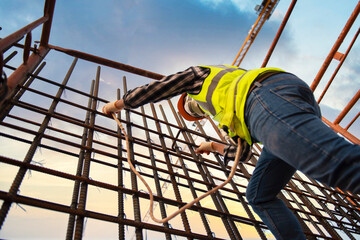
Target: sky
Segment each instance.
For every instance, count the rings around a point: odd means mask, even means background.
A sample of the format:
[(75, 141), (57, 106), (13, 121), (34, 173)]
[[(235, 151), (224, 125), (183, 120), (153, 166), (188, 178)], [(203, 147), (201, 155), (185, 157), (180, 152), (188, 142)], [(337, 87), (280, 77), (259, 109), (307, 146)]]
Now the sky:
[[(257, 16), (254, 10), (255, 4), (260, 4), (262, 0), (125, 0), (121, 1), (109, 0), (76, 0), (70, 1), (58, 0), (56, 4), (49, 44), (88, 53), (161, 74), (168, 75), (185, 69), (193, 65), (231, 64), (240, 48)], [(342, 1), (334, 0), (298, 1), (280, 40), (268, 65), (281, 68), (297, 75), (310, 85), (357, 3), (355, 0)], [(325, 117), (333, 121), (340, 112), (359, 89), (360, 83), (360, 45), (357, 41), (327, 95), (320, 106)], [(0, 37), (2, 38), (42, 16), (44, 0), (0, 0)], [(260, 67), (291, 1), (282, 0), (266, 23), (240, 66), (248, 69)], [(100, 78), (104, 84), (99, 93), (101, 97), (110, 101), (116, 98), (114, 89), (122, 86), (122, 80), (117, 70), (105, 69)], [(55, 52), (48, 55), (45, 60), (49, 62), (54, 61), (60, 66), (66, 66), (62, 69), (50, 65), (44, 69), (44, 75), (62, 79), (73, 59)], [(73, 87), (88, 91), (89, 83), (80, 79), (94, 78), (96, 65), (77, 63), (85, 69), (81, 72), (74, 72), (73, 78), (81, 80), (68, 83)], [(131, 74), (127, 85), (129, 89), (148, 83), (148, 79)], [(339, 51), (344, 53), (360, 23), (357, 19)], [(354, 108), (344, 120), (344, 126), (360, 111), (360, 102)], [(334, 60), (323, 78), (328, 79), (338, 64)], [(359, 119), (350, 130), (355, 136), (360, 137)], [(322, 81), (314, 95), (319, 96), (327, 81)], [(33, 33), (33, 41), (39, 40), (41, 31), (36, 29)], [(11, 65), (19, 64), (14, 60)], [(39, 102), (40, 107), (45, 103)], [(17, 159), (16, 153), (12, 156)], [(7, 234), (12, 235), (11, 230)]]
[[(162, 74), (166, 75), (183, 70), (192, 65), (217, 64), (231, 64), (257, 17), (253, 7), (261, 1), (242, 0), (223, 1), (219, 0), (149, 1), (142, 0), (128, 1), (57, 1), (50, 40), (50, 44), (81, 51)], [(268, 65), (282, 68), (297, 75), (309, 84), (311, 83), (338, 36), (357, 1), (319, 1), (315, 3), (311, 0), (298, 2), (288, 24)], [(357, 78), (359, 71), (359, 47), (357, 42), (339, 74), (340, 81), (333, 83), (337, 88), (331, 89), (323, 102), (325, 111), (338, 113), (354, 94), (353, 82), (360, 82)], [(1, 36), (5, 36), (22, 26), (38, 18), (42, 13), (43, 0), (23, 1), (19, 0), (11, 1), (0, 0), (2, 7), (0, 11), (3, 20)], [(273, 14), (260, 33), (241, 66), (248, 69), (259, 67), (263, 60), (288, 7), (288, 1), (281, 1)], [(340, 50), (344, 53), (356, 30), (358, 19)], [(119, 78), (105, 75), (103, 80), (113, 86), (118, 86)], [(150, 80), (138, 78), (130, 84), (129, 89), (145, 83)], [(324, 78), (328, 78), (337, 64), (333, 63)], [(338, 87), (347, 94), (338, 95)], [(320, 85), (319, 90), (325, 85), (325, 80)], [(314, 93), (319, 96), (320, 90)], [(31, 13), (26, 9), (32, 9)]]

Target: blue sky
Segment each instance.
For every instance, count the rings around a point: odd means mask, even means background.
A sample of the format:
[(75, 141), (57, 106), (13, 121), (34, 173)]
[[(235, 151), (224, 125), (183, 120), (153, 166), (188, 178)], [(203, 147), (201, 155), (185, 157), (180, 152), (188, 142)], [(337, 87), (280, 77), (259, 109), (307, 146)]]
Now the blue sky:
[[(167, 1), (151, 0), (100, 1), (96, 0), (77, 0), (75, 1), (57, 1), (50, 40), (50, 44), (82, 51), (165, 75), (185, 69), (192, 65), (217, 64), (231, 64), (245, 39), (250, 28), (257, 17), (253, 8), (262, 1), (246, 0), (171, 0)], [(308, 1), (298, 1), (286, 28), (268, 65), (281, 68), (294, 73), (310, 85), (358, 1)], [(360, 86), (359, 72), (359, 43), (355, 43), (352, 51), (338, 75), (339, 81), (335, 81), (327, 96), (322, 102), (324, 114), (332, 121), (355, 93), (354, 82)], [(0, 0), (2, 24), (1, 37), (42, 16), (43, 0), (30, 1), (18, 0), (9, 1)], [(261, 66), (263, 60), (279, 26), (288, 8), (289, 1), (280, 1), (270, 20), (265, 24), (241, 66), (249, 69)], [(119, 86), (119, 77), (110, 70), (101, 77), (112, 88)], [(359, 25), (358, 19), (339, 51), (345, 51)], [(136, 75), (129, 85), (129, 89), (150, 81)], [(325, 81), (330, 77), (337, 64), (335, 60), (324, 77)], [(65, 63), (70, 61), (60, 55), (55, 55), (56, 61)], [(315, 94), (319, 96), (326, 82), (323, 80)], [(103, 88), (102, 94), (107, 95), (108, 88)], [(38, 39), (34, 31), (33, 40)], [(48, 55), (49, 61), (54, 55)], [(354, 111), (350, 118), (359, 111)], [(41, 31), (37, 31), (38, 37)]]
[[(216, 0), (152, 1), (147, 0), (105, 1), (90, 0), (84, 1), (57, 1), (50, 43), (54, 45), (75, 49), (163, 74), (170, 74), (195, 64), (231, 64), (242, 44), (251, 26), (255, 21), (257, 17), (253, 8), (262, 1), (251, 0), (233, 1)], [(356, 6), (356, 1), (314, 1), (298, 1), (292, 16), (269, 65), (283, 68), (293, 72), (303, 78), (306, 82), (310, 83), (315, 75), (343, 27), (352, 10)], [(20, 27), (41, 16), (42, 12), (43, 0), (30, 1), (16, 0), (12, 1), (0, 0), (2, 7), (0, 11), (2, 20), (2, 27), (1, 36), (5, 36)], [(280, 23), (288, 7), (289, 1), (281, 1), (270, 20), (265, 25), (241, 66), (247, 68), (254, 68), (260, 66)], [(358, 69), (354, 60), (359, 47), (355, 44), (352, 56), (349, 56), (348, 63), (354, 65)], [(356, 31), (357, 21), (354, 25), (352, 32)], [(348, 43), (353, 35), (349, 34)]]
[[(57, 0), (50, 39), (50, 44), (81, 51), (165, 75), (183, 70), (192, 65), (217, 64), (231, 64), (257, 17), (254, 10), (255, 4), (260, 4), (263, 0), (101, 0)], [(291, 17), (268, 65), (285, 69), (296, 74), (310, 85), (358, 1), (318, 0), (302, 0), (298, 1)], [(356, 42), (326, 98), (321, 105), (323, 115), (331, 120), (335, 118), (360, 87), (360, 44)], [(2, 38), (42, 16), (44, 0), (0, 0), (0, 37)], [(291, 1), (281, 0), (269, 21), (265, 24), (243, 62), (241, 67), (250, 69), (260, 67)], [(73, 58), (52, 51), (45, 59), (49, 64), (45, 68), (43, 75), (61, 82)], [(100, 96), (110, 101), (115, 99), (115, 88), (122, 87), (122, 77), (124, 73), (103, 67), (101, 78), (103, 84), (100, 90)], [(97, 65), (79, 61), (78, 65), (81, 71), (75, 71), (70, 85), (87, 92), (89, 88), (89, 82), (83, 79), (94, 79)], [(132, 74), (125, 74), (128, 78), (128, 89), (150, 82), (149, 80)], [(360, 23), (358, 18), (339, 51), (344, 53)], [(338, 64), (334, 60), (323, 79), (328, 79)], [(360, 109), (359, 102), (344, 121), (349, 121)], [(360, 138), (359, 119), (351, 130)], [(33, 41), (38, 40), (42, 31), (36, 30), (33, 34)], [(21, 63), (14, 59), (10, 64), (16, 66)], [(317, 88), (322, 89), (325, 84), (324, 80)], [(315, 95), (319, 95), (320, 91), (316, 91)], [(21, 159), (14, 155), (15, 159)]]

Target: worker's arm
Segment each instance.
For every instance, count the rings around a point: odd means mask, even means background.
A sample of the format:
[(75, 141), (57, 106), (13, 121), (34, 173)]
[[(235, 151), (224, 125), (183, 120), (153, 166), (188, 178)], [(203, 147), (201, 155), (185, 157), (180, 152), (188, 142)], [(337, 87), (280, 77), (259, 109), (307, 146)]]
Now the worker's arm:
[(104, 105), (102, 110), (103, 112), (104, 113), (108, 115), (112, 113), (115, 113), (120, 111), (125, 107), (123, 99), (119, 100), (107, 103), (108, 104)]
[(219, 153), (223, 155), (224, 153), (224, 149), (226, 146), (225, 144), (214, 142), (202, 142), (199, 147), (195, 150), (195, 153), (201, 153), (199, 154), (205, 153), (209, 154), (211, 152), (215, 152)]
[(125, 105), (126, 106), (131, 108), (135, 108), (151, 102), (156, 102), (176, 96), (186, 92), (193, 94), (197, 94), (201, 89), (204, 80), (210, 72), (210, 68), (198, 67), (191, 67), (183, 71), (165, 77), (158, 81), (154, 81), (148, 84), (133, 89), (127, 92), (123, 97)]
[[(222, 144), (223, 143), (211, 142), (204, 142), (199, 145), (199, 146), (195, 151), (195, 153), (199, 153), (201, 154), (205, 153), (209, 154), (211, 152), (215, 152), (220, 154), (224, 156), (224, 163), (226, 167), (229, 161), (234, 161), (236, 156), (236, 152), (237, 148), (235, 146)], [(247, 155), (247, 153), (244, 154)]]
[(181, 72), (167, 76), (162, 79), (158, 81), (154, 81), (148, 84), (130, 90), (123, 96), (122, 101), (117, 101), (111, 102), (107, 104), (103, 107), (103, 112), (106, 114), (110, 114), (110, 112), (116, 112), (120, 111), (123, 107), (135, 108), (151, 102), (157, 102), (161, 100), (168, 99), (174, 96), (187, 92), (193, 94), (197, 94), (201, 89), (204, 80), (208, 75), (210, 73), (210, 69), (205, 67), (198, 67), (194, 66), (196, 67), (191, 67)]

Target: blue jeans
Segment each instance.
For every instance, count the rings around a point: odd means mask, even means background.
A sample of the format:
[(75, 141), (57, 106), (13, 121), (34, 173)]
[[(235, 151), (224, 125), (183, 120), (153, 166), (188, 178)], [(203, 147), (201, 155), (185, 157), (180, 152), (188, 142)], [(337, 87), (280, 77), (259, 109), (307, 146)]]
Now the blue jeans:
[(306, 239), (297, 219), (281, 200), (276, 196), (288, 182), (297, 169), (310, 177), (330, 186), (335, 187), (355, 193), (360, 193), (360, 146), (352, 144), (340, 137), (331, 129), (322, 122), (319, 108), (310, 89), (307, 84), (295, 76), (287, 73), (281, 73), (270, 77), (264, 81), (249, 94), (245, 110), (245, 119), (254, 142), (260, 142), (264, 146), (262, 152), (247, 188), (246, 196), (250, 205), (268, 227), (277, 239)]

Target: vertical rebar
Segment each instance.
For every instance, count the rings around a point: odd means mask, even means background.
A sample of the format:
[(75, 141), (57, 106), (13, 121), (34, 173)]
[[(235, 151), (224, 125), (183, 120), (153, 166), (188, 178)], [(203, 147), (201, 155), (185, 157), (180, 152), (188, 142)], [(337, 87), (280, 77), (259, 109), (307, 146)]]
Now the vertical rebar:
[[(180, 165), (184, 173), (187, 178), (188, 185), (192, 194), (193, 198), (195, 199), (198, 197), (194, 186), (192, 181), (189, 180), (190, 176), (189, 172), (184, 161), (182, 157), (179, 157)], [(214, 237), (212, 235), (212, 232), (207, 219), (203, 210), (199, 209), (199, 213), (203, 224), (206, 231), (208, 237), (210, 238)], [(165, 113), (163, 109), (162, 105), (160, 105), (160, 109), (163, 117), (166, 123), (168, 123), (168, 121)], [(178, 155), (181, 155), (181, 153), (178, 145), (176, 143), (175, 148), (175, 150)], [(171, 137), (173, 138), (174, 136), (169, 125), (167, 125), (168, 131)], [(201, 203), (199, 201), (196, 205), (200, 207), (201, 207)]]
[[(84, 156), (84, 161), (82, 173), (82, 177), (89, 179), (90, 170), (91, 156), (93, 152), (92, 148), (94, 132), (95, 119), (96, 115), (97, 101), (100, 79), (100, 66), (98, 66), (96, 75), (95, 86), (92, 101), (90, 118), (88, 136), (86, 144), (86, 150)], [(80, 187), (80, 191), (78, 205), (78, 210), (85, 211), (87, 197), (88, 185), (86, 182), (81, 182)], [(84, 216), (77, 216), (76, 220), (75, 229), (74, 240), (78, 240), (82, 239), (82, 236), (84, 228)]]
[[(58, 91), (49, 109), (47, 114), (44, 119), (36, 135), (33, 140), (31, 145), (23, 161), (25, 163), (30, 163), (41, 141), (47, 127), (50, 121), (52, 114), (54, 114), (56, 106), (59, 102), (65, 87), (77, 62), (77, 58), (75, 58), (73, 62)], [(21, 166), (11, 186), (8, 194), (11, 196), (17, 195), (20, 186), (27, 171), (27, 169)], [(12, 203), (8, 201), (4, 201), (1, 208), (0, 217), (0, 230), (2, 226), (9, 210)]]
[[(122, 133), (120, 127), (118, 127), (117, 130), (118, 139), (117, 143), (118, 157), (117, 165), (118, 175), (118, 186), (120, 187), (124, 187), (124, 183), (123, 178), (124, 178), (123, 171), (123, 166), (122, 157), (123, 153), (122, 144), (122, 136), (121, 138)], [(120, 190), (118, 190), (118, 218), (122, 220), (123, 219), (125, 218), (124, 207), (124, 193)], [(118, 234), (119, 240), (125, 239), (125, 233), (124, 224), (119, 223), (118, 226)], [(117, 89), (117, 98), (119, 101), (120, 97), (121, 93), (120, 94), (120, 89)], [(117, 119), (121, 120), (121, 110), (117, 115)]]
[[(292, 211), (295, 216), (298, 220), (300, 224), (305, 235), (309, 235), (307, 237), (307, 239), (314, 240), (316, 240), (316, 237), (312, 236), (311, 235), (312, 232), (308, 226), (305, 221), (301, 216), (298, 211)], [(282, 192), (281, 192), (278, 194), (278, 198), (282, 200), (289, 209), (292, 207), (292, 206), (290, 202)], [(291, 181), (289, 181), (288, 185), (294, 192), (298, 193), (299, 189), (298, 188), (294, 188), (294, 183), (293, 185)], [(310, 202), (304, 202), (302, 197), (298, 194), (296, 194), (306, 207), (310, 207), (311, 209), (311, 204), (308, 203)], [(302, 209), (302, 205), (301, 205), (300, 201), (296, 201), (296, 205), (301, 209)], [(289, 196), (293, 197), (292, 193), (285, 190)], [(322, 231), (318, 232), (323, 236), (324, 236)], [(312, 220), (311, 216), (307, 218), (309, 218)]]
[[(312, 213), (315, 213), (315, 216), (317, 219), (330, 235), (335, 239), (341, 239), (341, 237), (339, 235), (327, 221), (320, 217), (317, 216), (321, 216), (321, 214), (316, 207), (315, 208), (311, 202), (310, 202), (308, 198), (305, 197), (301, 194), (297, 194), (298, 197)], [(301, 192), (299, 188), (291, 181), (287, 184), (297, 193), (299, 193)], [(311, 232), (309, 228), (309, 232)]]
[(26, 90), (20, 87), (24, 86), (27, 88), (28, 88), (39, 74), (46, 64), (46, 62), (42, 62), (40, 66), (38, 68), (34, 73), (34, 76), (30, 77), (27, 81), (26, 77), (18, 86), (19, 90), (15, 90), (9, 97), (7, 101), (6, 100), (2, 106), (1, 105), (2, 109), (0, 109), (0, 122), (4, 120), (4, 119), (9, 113), (13, 107), (15, 102), (16, 102), (19, 100)]
[[(151, 162), (151, 164), (154, 168), (153, 169), (153, 173), (155, 184), (157, 195), (157, 196), (162, 197), (161, 185), (160, 183), (158, 171), (156, 169), (156, 165), (155, 156), (153, 151), (151, 147), (148, 148)], [(146, 141), (149, 146), (153, 145), (152, 144), (150, 136), (148, 129), (148, 126), (145, 115), (144, 107), (142, 105), (141, 110), (142, 114), (143, 112), (143, 123), (145, 128), (146, 128), (145, 132), (146, 136)], [(167, 217), (164, 203), (163, 201), (159, 201), (158, 203), (160, 208), (161, 218), (163, 219)], [(165, 236), (167, 240), (171, 240), (171, 235), (167, 233), (166, 232)], [(168, 228), (170, 227), (168, 222), (164, 222), (166, 223), (163, 223), (164, 227)], [(161, 135), (158, 136), (161, 137)]]
[[(128, 134), (129, 147), (128, 152), (129, 150), (130, 159), (131, 163), (135, 166), (134, 151), (133, 143), (132, 130), (132, 123), (130, 117), (130, 111), (127, 109), (125, 109), (125, 114), (127, 123), (126, 126), (127, 136)], [(135, 194), (132, 196), (133, 200), (134, 214), (134, 218), (136, 222), (141, 222), (140, 203), (139, 196)], [(131, 185), (133, 190), (138, 191), (138, 187), (137, 180), (135, 173), (131, 171), (130, 173), (131, 177)], [(135, 235), (137, 240), (142, 240), (143, 238), (142, 228), (136, 226), (135, 231)], [(123, 82), (124, 94), (128, 93), (127, 92), (127, 86), (126, 77), (124, 76), (123, 78)]]
[[(234, 181), (232, 180), (231, 179), (230, 183), (232, 187), (236, 192), (236, 194), (245, 211), (249, 217), (254, 223), (254, 226), (261, 239), (266, 239), (266, 237), (263, 231), (257, 222), (248, 205), (244, 198), (240, 193)], [(228, 176), (228, 171), (223, 163), (223, 161), (219, 158), (218, 154), (214, 154), (217, 160), (225, 175)], [(246, 168), (244, 168), (242, 163), (239, 163), (239, 167), (246, 176), (248, 176), (248, 180), (250, 178), (250, 174), (247, 172)], [(217, 130), (218, 136), (224, 140), (222, 141), (226, 140), (224, 138), (218, 130), (218, 128), (210, 118), (213, 128)], [(205, 134), (205, 132), (203, 128), (200, 124), (197, 123), (199, 129), (201, 133)]]
[(291, 14), (294, 8), (297, 1), (298, 0), (293, 0), (289, 7), (289, 8), (282, 22), (276, 35), (268, 52), (265, 58), (261, 67), (261, 68), (266, 67), (267, 64), (277, 44), (284, 29)]
[[(317, 201), (318, 203), (322, 208), (322, 210), (326, 212), (333, 220), (337, 220), (337, 219), (327, 206), (321, 201)], [(315, 192), (306, 184), (305, 184), (302, 182), (300, 182), (301, 186), (303, 186), (306, 190), (309, 193), (313, 196), (316, 196)], [(342, 224), (339, 224), (340, 229), (347, 235), (350, 239), (355, 240), (355, 239), (347, 230)], [(295, 172), (294, 178), (299, 179), (301, 179), (299, 175), (296, 173)], [(353, 220), (350, 218), (346, 219), (350, 222)], [(313, 223), (313, 227), (317, 227), (317, 224)], [(319, 232), (321, 232), (320, 228), (316, 230)], [(344, 212), (343, 216), (345, 217), (346, 215)], [(311, 211), (312, 213), (315, 211)], [(312, 219), (311, 216), (310, 219)], [(331, 199), (330, 197), (329, 199)], [(325, 219), (324, 221), (326, 221)]]
[[(182, 131), (183, 136), (185, 140), (188, 144), (188, 147), (190, 151), (192, 156), (194, 159), (199, 170), (199, 172), (205, 182), (210, 183), (206, 186), (209, 191), (211, 187), (209, 185), (214, 186), (216, 186), (211, 177), (203, 168), (202, 165), (203, 162), (201, 156), (198, 158), (195, 153), (193, 149), (193, 142), (190, 142), (190, 140), (186, 133), (187, 128), (182, 119), (177, 116), (176, 112), (171, 101), (169, 99), (168, 101), (169, 105), (177, 122), (179, 127), (180, 127), (185, 131)], [(235, 225), (232, 221), (229, 222), (227, 218), (225, 216), (221, 216), (221, 218), (228, 233), (231, 239), (241, 239), (241, 237), (237, 230), (236, 226)], [(210, 195), (218, 211), (222, 211), (226, 212), (227, 210), (225, 206), (221, 204), (221, 199), (219, 199), (219, 193), (217, 192), (215, 193)], [(180, 119), (183, 121), (181, 123)]]
[(353, 38), (352, 42), (350, 44), (345, 53), (341, 58), (340, 62), (328, 82), (322, 93), (317, 101), (319, 104), (323, 98), (325, 94), (329, 88), (338, 72), (346, 59), (356, 40), (359, 35), (360, 31), (360, 27)]
[(339, 48), (357, 17), (360, 11), (360, 1), (359, 1), (356, 6), (354, 10), (346, 23), (343, 29), (329, 53), (314, 80), (311, 86), (312, 91), (316, 91), (315, 90), (321, 80), (332, 60), (335, 54)]
[(5, 107), (1, 105), (7, 104), (6, 103), (12, 93), (19, 83), (23, 82), (28, 78), (28, 74), (33, 72), (42, 61), (45, 57), (49, 51), (49, 49), (44, 47), (40, 47), (36, 53), (31, 54), (27, 62), (27, 64), (23, 64), (18, 67), (7, 79), (8, 92), (7, 97), (0, 101), (0, 109)]
[[(212, 177), (210, 172), (205, 164), (204, 160), (202, 156), (197, 157), (193, 148), (195, 144), (191, 134), (186, 130), (183, 134), (185, 141), (189, 143), (188, 147), (192, 156), (196, 161), (197, 166), (201, 176), (205, 182), (210, 183), (205, 187), (209, 190), (217, 185), (214, 181)], [(237, 227), (236, 226), (232, 217), (221, 216), (221, 220), (222, 219), (231, 239), (242, 239)], [(218, 211), (224, 212), (228, 214), (230, 213), (228, 210), (226, 205), (219, 191), (218, 191), (211, 195), (213, 201)], [(181, 122), (181, 126), (186, 129), (186, 126), (181, 116), (180, 118)]]
[[(75, 209), (77, 208), (79, 195), (80, 185), (81, 182), (79, 180), (75, 180), (74, 184), (73, 191), (72, 199), (70, 207), (71, 209)], [(66, 239), (69, 240), (73, 239), (75, 223), (75, 215), (70, 213), (69, 217), (67, 230)], [(85, 152), (84, 148), (80, 150), (78, 161), (76, 173), (76, 176), (81, 176), (83, 168), (84, 162), (84, 158)], [(89, 129), (85, 127), (83, 129), (83, 133), (82, 137), (81, 146), (85, 147), (87, 142), (88, 134)], [(90, 113), (92, 113), (88, 110), (86, 113), (84, 124), (89, 126), (90, 122)], [(94, 93), (95, 81), (92, 81), (90, 92), (90, 94), (92, 97)], [(89, 97), (88, 104), (88, 109), (92, 109), (91, 108), (92, 104), (92, 99), (93, 98)]]
[[(174, 171), (168, 153), (166, 153), (167, 147), (166, 149), (166, 144), (163, 138), (160, 137), (160, 140), (162, 149), (165, 150), (164, 155), (166, 163), (170, 177), (170, 180), (172, 184), (174, 191), (175, 196), (177, 201), (181, 201), (182, 203), (182, 199), (178, 185), (176, 181)], [(160, 124), (153, 104), (150, 104), (151, 108), (155, 121), (156, 128), (159, 135), (160, 136), (162, 135), (162, 132)], [(185, 212), (182, 212), (180, 215), (186, 232), (191, 232), (191, 230), (189, 222), (187, 216)]]
[(45, 15), (48, 19), (43, 25), (42, 33), (41, 35), (40, 46), (48, 46), (49, 36), (50, 38), (50, 32), (52, 24), (53, 17), (55, 6), (56, 0), (46, 0), (44, 7), (44, 17)]

